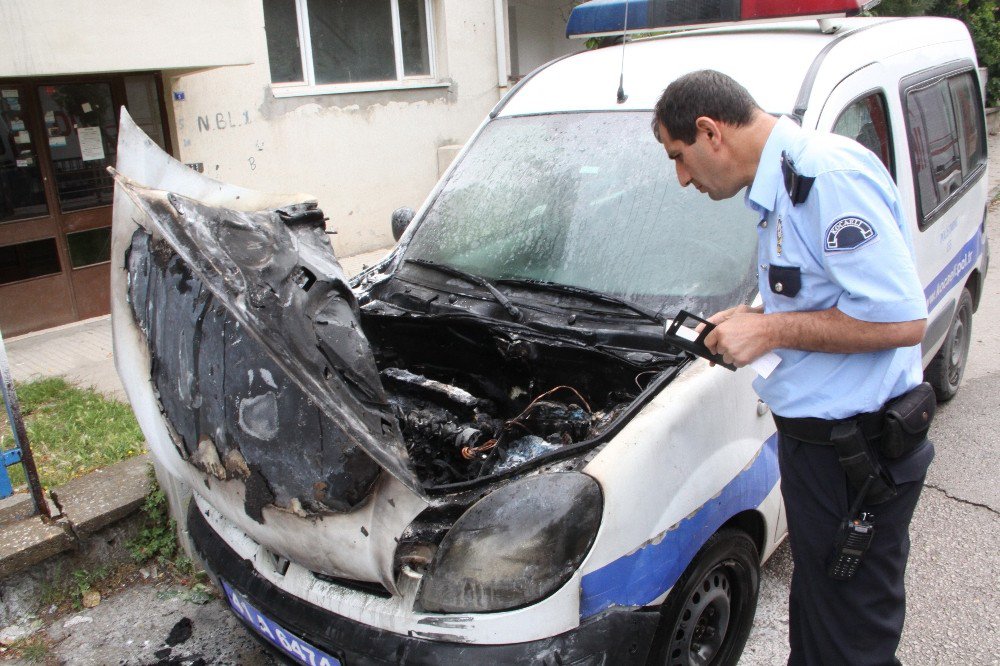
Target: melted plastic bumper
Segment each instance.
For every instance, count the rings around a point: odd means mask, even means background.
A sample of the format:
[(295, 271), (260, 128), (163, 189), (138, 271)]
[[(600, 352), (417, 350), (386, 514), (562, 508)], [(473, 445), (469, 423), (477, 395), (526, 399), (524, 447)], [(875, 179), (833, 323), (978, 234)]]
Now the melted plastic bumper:
[(577, 629), (546, 639), (522, 643), (499, 645), (475, 645), (434, 641), (395, 634), (342, 617), (281, 591), (256, 573), (251, 563), (239, 557), (210, 526), (192, 501), (188, 517), (188, 529), (199, 555), (212, 573), (223, 579), (269, 618), (307, 643), (342, 660), (347, 666), (402, 663), (415, 664), (522, 663), (529, 664), (644, 664), (659, 618), (658, 612), (621, 609), (610, 610), (587, 621)]

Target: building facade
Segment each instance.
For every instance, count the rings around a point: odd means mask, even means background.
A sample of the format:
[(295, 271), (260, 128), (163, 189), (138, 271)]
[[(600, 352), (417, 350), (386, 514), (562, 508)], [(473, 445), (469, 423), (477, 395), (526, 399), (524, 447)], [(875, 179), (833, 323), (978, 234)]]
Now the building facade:
[(184, 163), (214, 178), (263, 191), (304, 193), (316, 197), (327, 216), (334, 250), (343, 256), (391, 244), (390, 213), (399, 206), (418, 207), (450, 160), (513, 81), (547, 60), (583, 47), (565, 38), (565, 23), (574, 2), (559, 0), (237, 0), (194, 1), (112, 0), (94, 4), (82, 0), (7, 0), (0, 4), (0, 331), (8, 336), (106, 314), (112, 181), (106, 167), (114, 165), (118, 111), (123, 105), (157, 143)]

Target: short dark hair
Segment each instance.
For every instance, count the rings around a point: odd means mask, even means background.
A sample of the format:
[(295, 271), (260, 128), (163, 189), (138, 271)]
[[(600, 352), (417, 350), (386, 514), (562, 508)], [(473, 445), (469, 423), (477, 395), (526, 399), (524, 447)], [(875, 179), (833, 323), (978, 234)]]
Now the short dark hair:
[(670, 137), (688, 144), (694, 143), (697, 134), (696, 121), (698, 117), (705, 116), (736, 127), (748, 125), (759, 107), (748, 91), (731, 77), (715, 70), (699, 70), (685, 75), (672, 82), (663, 92), (655, 106), (652, 127), (654, 134), (660, 142), (658, 126), (661, 122), (669, 133)]

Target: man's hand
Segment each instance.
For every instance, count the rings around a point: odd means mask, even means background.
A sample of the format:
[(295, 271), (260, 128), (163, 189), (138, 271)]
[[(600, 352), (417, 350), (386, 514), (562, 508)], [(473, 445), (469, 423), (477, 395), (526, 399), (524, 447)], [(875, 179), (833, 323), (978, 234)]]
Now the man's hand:
[(721, 354), (724, 362), (739, 367), (747, 365), (774, 348), (770, 327), (771, 320), (768, 316), (751, 308), (742, 305), (719, 313), (708, 319), (717, 326), (706, 336), (705, 343), (709, 350), (716, 354)]

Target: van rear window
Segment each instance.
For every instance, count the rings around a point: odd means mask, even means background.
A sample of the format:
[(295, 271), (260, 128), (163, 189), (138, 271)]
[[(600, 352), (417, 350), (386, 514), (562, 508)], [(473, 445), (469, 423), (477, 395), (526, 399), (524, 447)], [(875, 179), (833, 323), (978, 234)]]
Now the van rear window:
[(922, 225), (926, 226), (937, 211), (970, 180), (977, 174), (985, 161), (984, 131), (978, 85), (971, 70), (910, 88), (905, 94), (907, 127)]

